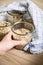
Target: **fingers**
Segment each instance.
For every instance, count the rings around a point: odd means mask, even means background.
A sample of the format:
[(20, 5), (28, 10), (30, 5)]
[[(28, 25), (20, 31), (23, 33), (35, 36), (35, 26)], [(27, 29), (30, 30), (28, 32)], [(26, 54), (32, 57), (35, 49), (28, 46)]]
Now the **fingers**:
[(13, 32), (11, 31), (5, 36), (9, 38), (10, 36), (10, 39), (13, 34)]
[(24, 41), (17, 41), (13, 40), (12, 44), (16, 45), (14, 46), (19, 45), (24, 45), (28, 44)]

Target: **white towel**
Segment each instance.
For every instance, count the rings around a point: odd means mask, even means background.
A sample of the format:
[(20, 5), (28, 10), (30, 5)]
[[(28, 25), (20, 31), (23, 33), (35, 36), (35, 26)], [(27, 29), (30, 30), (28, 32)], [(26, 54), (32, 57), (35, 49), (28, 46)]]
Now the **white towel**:
[(35, 26), (35, 30), (33, 34), (33, 39), (32, 37), (33, 41), (29, 44), (23, 49), (26, 51), (30, 49), (30, 52), (34, 54), (37, 53), (39, 53), (43, 52), (43, 11), (35, 4), (30, 0), (28, 0), (29, 6), (29, 8), (28, 8), (33, 20)]

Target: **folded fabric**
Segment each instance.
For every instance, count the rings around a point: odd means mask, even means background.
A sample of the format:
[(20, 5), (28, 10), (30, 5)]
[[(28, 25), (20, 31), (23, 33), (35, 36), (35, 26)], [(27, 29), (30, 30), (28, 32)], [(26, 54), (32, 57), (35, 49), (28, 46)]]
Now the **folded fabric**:
[(29, 6), (29, 11), (32, 17), (35, 27), (35, 32), (34, 30), (33, 35), (32, 42), (28, 43), (26, 47), (24, 49), (26, 52), (28, 49), (28, 53), (29, 51), (34, 54), (36, 53), (40, 53), (43, 52), (43, 11), (35, 4), (30, 0), (28, 0)]

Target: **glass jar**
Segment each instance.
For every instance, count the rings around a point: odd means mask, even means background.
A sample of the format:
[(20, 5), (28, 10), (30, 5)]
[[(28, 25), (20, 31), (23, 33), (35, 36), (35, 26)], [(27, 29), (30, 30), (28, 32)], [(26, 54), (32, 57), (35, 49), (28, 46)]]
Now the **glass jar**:
[(15, 47), (18, 49), (23, 49), (24, 46), (29, 42), (31, 42), (32, 38), (32, 32), (34, 31), (34, 27), (31, 23), (24, 21), (19, 22), (15, 23), (12, 27), (12, 30), (14, 34), (13, 35), (13, 39), (21, 41), (22, 40), (27, 42), (27, 43), (22, 45), (21, 47), (20, 45)]
[(2, 40), (2, 39), (11, 29), (11, 23), (6, 21), (1, 21), (0, 24), (0, 40)]
[(15, 23), (19, 21), (20, 23), (21, 19), (22, 21), (23, 15), (17, 11), (9, 11), (7, 12), (8, 14), (8, 19), (11, 23)]

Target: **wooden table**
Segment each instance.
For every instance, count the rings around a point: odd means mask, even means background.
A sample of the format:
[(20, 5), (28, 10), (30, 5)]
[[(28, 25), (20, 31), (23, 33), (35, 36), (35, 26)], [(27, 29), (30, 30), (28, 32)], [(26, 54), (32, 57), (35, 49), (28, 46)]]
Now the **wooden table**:
[(15, 1), (18, 2), (22, 1), (20, 0), (0, 0), (0, 6), (5, 5), (6, 5)]
[(40, 54), (36, 54), (34, 55), (26, 53), (26, 52), (14, 49), (10, 50), (12, 51), (7, 52), (4, 56), (0, 56), (0, 65), (43, 65), (43, 53)]
[(32, 0), (34, 3), (38, 5), (38, 7), (40, 7), (43, 11), (43, 0)]

